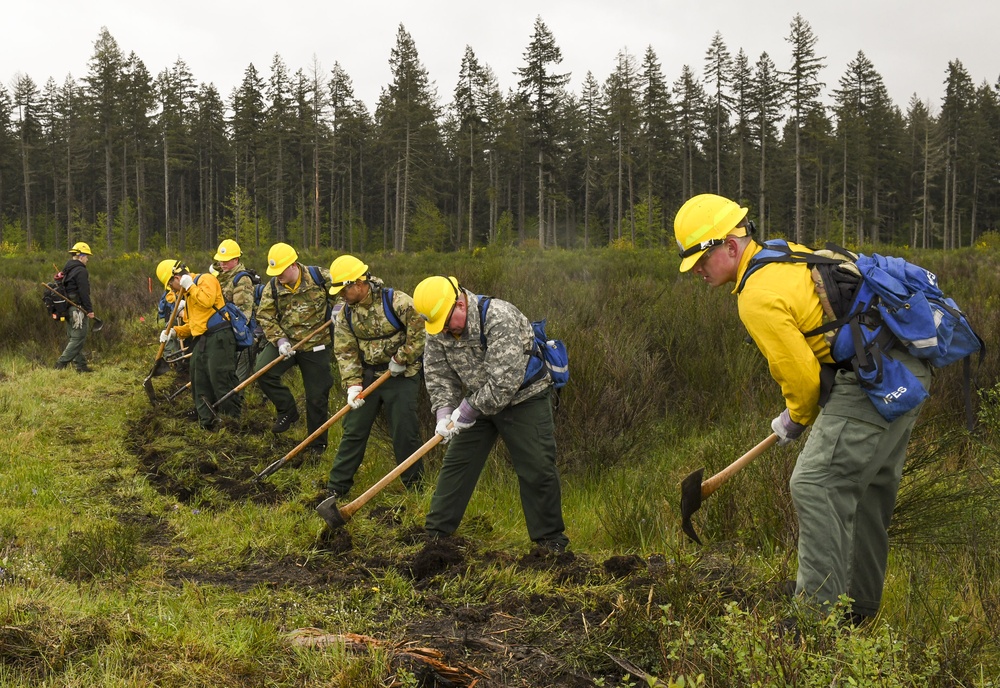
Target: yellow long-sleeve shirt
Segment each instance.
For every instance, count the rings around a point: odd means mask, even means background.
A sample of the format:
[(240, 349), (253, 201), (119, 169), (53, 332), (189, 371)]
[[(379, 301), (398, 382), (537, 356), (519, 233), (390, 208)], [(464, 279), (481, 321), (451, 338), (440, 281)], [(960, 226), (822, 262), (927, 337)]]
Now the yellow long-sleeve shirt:
[(188, 318), (187, 323), (174, 327), (179, 338), (198, 336), (206, 332), (208, 319), (216, 313), (215, 308), (221, 309), (225, 304), (220, 284), (217, 278), (209, 273), (191, 276), (198, 281), (184, 293)]
[[(804, 425), (810, 425), (819, 414), (820, 364), (833, 362), (828, 345), (822, 333), (808, 338), (802, 334), (823, 325), (823, 311), (811, 276), (810, 265), (790, 263), (775, 263), (760, 268), (749, 277), (738, 297), (738, 313), (750, 335), (767, 360), (772, 377), (779, 384), (792, 420)], [(740, 283), (751, 259), (762, 248), (756, 243), (750, 243), (741, 258), (736, 284)], [(794, 250), (811, 251), (807, 247), (790, 243)]]

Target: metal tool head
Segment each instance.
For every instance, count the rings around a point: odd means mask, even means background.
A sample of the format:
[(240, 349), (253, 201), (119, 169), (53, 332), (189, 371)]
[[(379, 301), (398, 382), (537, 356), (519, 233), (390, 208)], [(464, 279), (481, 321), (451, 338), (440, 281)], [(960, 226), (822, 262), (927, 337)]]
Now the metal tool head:
[(346, 521), (337, 505), (337, 501), (338, 495), (333, 495), (322, 501), (316, 508), (317, 513), (321, 516), (331, 529), (337, 529), (346, 525)]
[(681, 484), (681, 504), (682, 530), (691, 540), (700, 545), (702, 543), (694, 529), (691, 519), (692, 515), (699, 509), (702, 503), (702, 485), (704, 469), (699, 469), (686, 477)]
[(155, 406), (157, 404), (157, 400), (155, 390), (152, 383), (152, 374), (143, 380), (143, 387), (148, 397), (151, 404)]

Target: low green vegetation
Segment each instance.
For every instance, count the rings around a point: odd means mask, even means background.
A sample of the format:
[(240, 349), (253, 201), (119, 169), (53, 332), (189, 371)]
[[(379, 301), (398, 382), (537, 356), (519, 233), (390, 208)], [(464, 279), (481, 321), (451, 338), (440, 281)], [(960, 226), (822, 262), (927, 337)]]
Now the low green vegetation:
[[(893, 547), (883, 611), (861, 629), (800, 613), (786, 593), (795, 572), (795, 518), (786, 486), (796, 448), (772, 448), (707, 500), (694, 519), (705, 546), (689, 543), (679, 528), (680, 481), (698, 467), (714, 474), (766, 436), (782, 400), (758, 351), (745, 342), (732, 295), (677, 273), (674, 255), (655, 251), (523, 252), (512, 249), (450, 255), (365, 256), (375, 273), (406, 292), (428, 274), (453, 274), (473, 290), (513, 301), (532, 319), (548, 317), (550, 333), (569, 346), (573, 378), (560, 398), (557, 427), (570, 552), (554, 556), (530, 549), (520, 511), (517, 482), (501, 448), (489, 462), (458, 534), (440, 545), (424, 541), (421, 528), (434, 483), (413, 495), (392, 484), (340, 529), (331, 532), (314, 513), (339, 436), (335, 426), (326, 456), (294, 462), (260, 483), (253, 476), (306, 436), (301, 422), (284, 436), (270, 434), (273, 411), (252, 387), (241, 419), (207, 434), (185, 418), (191, 397), (165, 398), (186, 380), (172, 372), (153, 379), (161, 403), (150, 405), (141, 387), (156, 352), (158, 284), (147, 281), (159, 256), (102, 258), (90, 264), (97, 313), (107, 325), (87, 340), (93, 375), (51, 369), (63, 341), (63, 329), (46, 320), (39, 293), (54, 256), (0, 258), (0, 660), (1, 686), (602, 686), (1000, 686), (1000, 522), (1000, 389), (995, 341), (1000, 333), (1000, 246), (984, 245), (954, 253), (928, 252), (909, 256), (938, 273), (945, 288), (969, 313), (989, 347), (978, 367), (977, 430), (965, 432), (960, 365), (941, 371), (914, 437), (893, 528)], [(392, 468), (389, 439), (383, 429), (374, 435), (350, 500)], [(329, 265), (333, 254), (302, 255), (306, 263)], [(427, 457), (431, 482), (441, 461), (439, 448)], [(799, 634), (780, 631), (787, 618), (797, 618)], [(427, 408), (424, 437), (434, 432)]]

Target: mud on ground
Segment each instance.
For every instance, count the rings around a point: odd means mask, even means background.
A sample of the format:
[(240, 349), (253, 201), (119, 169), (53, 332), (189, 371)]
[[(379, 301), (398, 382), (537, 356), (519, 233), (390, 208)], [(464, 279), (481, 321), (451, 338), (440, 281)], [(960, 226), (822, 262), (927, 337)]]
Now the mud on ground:
[[(486, 549), (478, 542), (458, 537), (428, 540), (420, 527), (405, 526), (401, 507), (371, 506), (353, 516), (376, 524), (388, 546), (374, 548), (355, 545), (351, 526), (320, 531), (311, 552), (274, 559), (249, 551), (240, 568), (190, 567), (183, 549), (165, 537), (164, 526), (148, 514), (122, 514), (119, 519), (150, 524), (147, 546), (160, 549), (168, 582), (222, 586), (243, 592), (259, 586), (299, 589), (306, 593), (341, 593), (353, 589), (370, 590), (389, 573), (411, 580), (418, 610), (402, 625), (387, 618), (377, 637), (337, 637), (352, 652), (366, 652), (374, 642), (390, 648), (394, 666), (404, 667), (416, 677), (418, 686), (566, 686), (618, 685), (623, 673), (605, 653), (614, 652), (647, 666), (655, 660), (655, 633), (625, 627), (636, 613), (647, 616), (639, 625), (654, 626), (659, 605), (670, 602), (671, 590), (666, 578), (677, 575), (676, 565), (661, 554), (647, 560), (635, 555), (613, 556), (597, 563), (587, 554), (570, 552), (555, 554), (541, 549), (513, 552)], [(260, 429), (232, 425), (226, 451), (207, 455), (192, 448), (180, 410), (159, 407), (148, 412), (131, 432), (130, 449), (158, 492), (186, 503), (208, 487), (230, 503), (248, 499), (262, 505), (303, 498), (297, 494), (284, 494), (268, 482), (254, 481), (253, 462), (247, 460)], [(549, 578), (552, 583), (511, 590), (508, 584), (491, 585), (487, 573), (511, 569), (527, 581)], [(281, 607), (261, 611), (299, 643), (304, 632), (317, 645), (316, 637), (328, 637), (323, 630), (287, 628)], [(451, 592), (468, 579), (486, 575), (476, 594), (466, 593), (458, 603)]]

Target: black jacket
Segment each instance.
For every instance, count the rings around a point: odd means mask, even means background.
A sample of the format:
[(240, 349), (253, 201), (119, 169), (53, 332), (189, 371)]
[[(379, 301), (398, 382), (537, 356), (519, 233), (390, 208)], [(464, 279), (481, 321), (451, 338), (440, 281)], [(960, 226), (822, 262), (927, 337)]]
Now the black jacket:
[(69, 259), (63, 269), (65, 290), (68, 298), (84, 309), (86, 313), (94, 312), (90, 296), (89, 274), (85, 265), (76, 259)]

